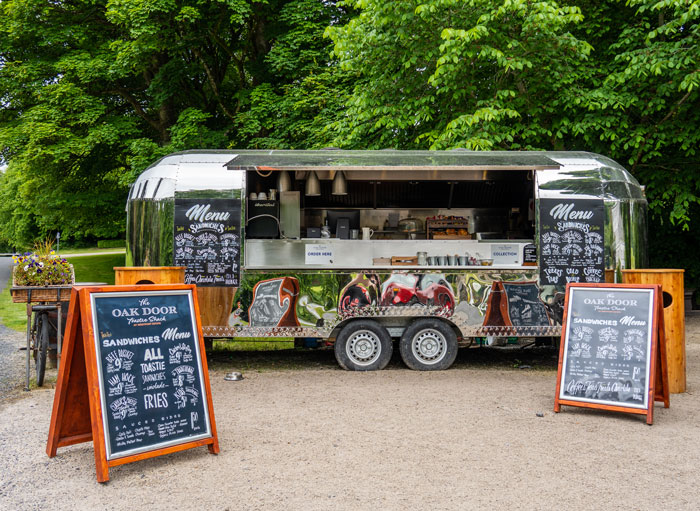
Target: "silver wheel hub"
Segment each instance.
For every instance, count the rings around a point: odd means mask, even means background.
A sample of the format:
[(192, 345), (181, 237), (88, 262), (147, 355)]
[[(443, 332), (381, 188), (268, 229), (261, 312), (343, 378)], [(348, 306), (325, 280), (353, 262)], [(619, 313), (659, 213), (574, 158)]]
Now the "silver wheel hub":
[(378, 336), (369, 330), (358, 330), (350, 336), (346, 345), (346, 354), (354, 363), (360, 366), (366, 366), (375, 362), (379, 357), (381, 353), (381, 345)]
[(412, 353), (415, 358), (424, 364), (430, 365), (440, 362), (445, 356), (447, 352), (447, 342), (444, 336), (439, 331), (431, 329), (420, 330), (413, 338), (411, 345)]

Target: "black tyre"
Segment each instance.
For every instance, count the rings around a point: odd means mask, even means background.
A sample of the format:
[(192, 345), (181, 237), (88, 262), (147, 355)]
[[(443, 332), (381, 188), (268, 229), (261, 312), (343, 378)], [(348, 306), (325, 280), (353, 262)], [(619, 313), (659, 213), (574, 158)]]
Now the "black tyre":
[(455, 361), (458, 349), (457, 338), (451, 327), (443, 321), (436, 319), (417, 319), (404, 332), (400, 341), (400, 353), (405, 364), (411, 369), (424, 371), (448, 369)]
[(48, 354), (49, 338), (49, 330), (48, 317), (43, 314), (39, 316), (37, 331), (36, 346), (36, 378), (37, 386), (43, 386), (45, 373), (46, 363)]
[(358, 371), (370, 371), (383, 369), (390, 361), (393, 349), (391, 337), (387, 330), (377, 322), (372, 320), (356, 320), (348, 324), (342, 329), (335, 342), (334, 349), (337, 362), (344, 369)]

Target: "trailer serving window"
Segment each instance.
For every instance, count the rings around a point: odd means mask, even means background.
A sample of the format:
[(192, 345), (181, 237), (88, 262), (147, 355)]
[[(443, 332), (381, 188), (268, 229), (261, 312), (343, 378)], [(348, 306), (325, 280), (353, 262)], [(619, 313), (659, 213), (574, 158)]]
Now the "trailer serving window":
[[(501, 152), (486, 153), (459, 151), (444, 152), (416, 151), (283, 151), (260, 152), (252, 151), (234, 158), (228, 165), (229, 169), (245, 170), (248, 196), (259, 200), (260, 194), (269, 200), (270, 190), (276, 190), (281, 173), (286, 173), (293, 189), (299, 192), (301, 238), (317, 234), (332, 211), (354, 209), (361, 211), (361, 225), (372, 227), (373, 239), (407, 239), (397, 222), (403, 218), (417, 218), (421, 229), (412, 229), (411, 239), (429, 239), (428, 220), (442, 217), (463, 219), (473, 239), (481, 235), (506, 239), (532, 238), (534, 234), (534, 217), (533, 213), (534, 187), (533, 173), (538, 170), (559, 168), (558, 164), (542, 154)], [(247, 238), (270, 237), (270, 228), (262, 236), (255, 227)], [(309, 179), (317, 182), (315, 193), (307, 194)], [(338, 193), (337, 182), (340, 178), (343, 185), (342, 193)]]

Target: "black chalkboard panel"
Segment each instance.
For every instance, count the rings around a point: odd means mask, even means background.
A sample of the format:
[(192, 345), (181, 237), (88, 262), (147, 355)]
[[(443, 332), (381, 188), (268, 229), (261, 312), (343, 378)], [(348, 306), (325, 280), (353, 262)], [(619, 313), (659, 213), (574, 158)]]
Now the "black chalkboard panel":
[(513, 326), (546, 326), (551, 324), (545, 305), (539, 298), (539, 290), (535, 282), (527, 283), (511, 283), (503, 282), (503, 286), (505, 293), (508, 315)]
[(524, 246), (523, 253), (523, 263), (537, 263), (537, 252), (535, 244), (529, 244)]
[(185, 266), (185, 283), (205, 287), (238, 287), (240, 278), (240, 229), (241, 203), (239, 199), (204, 198), (198, 199), (175, 199), (174, 230), (174, 265)]
[(539, 229), (540, 284), (547, 285), (564, 286), (568, 283), (598, 283), (605, 282), (604, 225), (605, 213), (603, 200), (587, 199), (540, 199), (539, 216), (540, 220)]
[(603, 287), (569, 287), (567, 299), (566, 320), (563, 341), (559, 395), (559, 399), (564, 400), (645, 409), (654, 404), (648, 402), (648, 397), (654, 305), (654, 289), (643, 288)]
[(108, 460), (212, 436), (207, 405), (207, 397), (202, 373), (201, 356), (191, 291), (187, 290), (96, 293), (91, 294), (93, 322), (105, 436)]

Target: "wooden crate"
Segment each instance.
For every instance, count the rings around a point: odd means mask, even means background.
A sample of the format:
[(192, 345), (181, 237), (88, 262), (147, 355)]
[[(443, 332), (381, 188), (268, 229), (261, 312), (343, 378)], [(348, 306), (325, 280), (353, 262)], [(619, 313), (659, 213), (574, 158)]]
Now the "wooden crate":
[(418, 265), (418, 256), (392, 256), (391, 261), (391, 265)]
[(453, 235), (438, 233), (434, 233), (431, 239), (438, 240), (469, 240), (473, 239), (471, 235)]
[(170, 284), (185, 283), (185, 266), (144, 266), (142, 267), (114, 267), (115, 275), (115, 285), (121, 285), (161, 284)]

